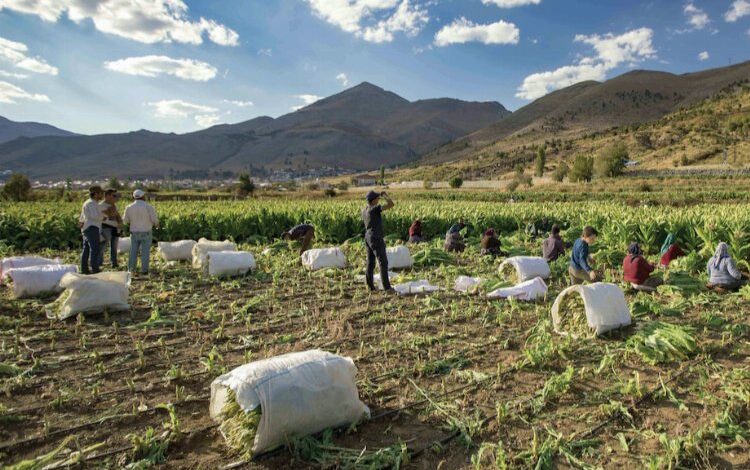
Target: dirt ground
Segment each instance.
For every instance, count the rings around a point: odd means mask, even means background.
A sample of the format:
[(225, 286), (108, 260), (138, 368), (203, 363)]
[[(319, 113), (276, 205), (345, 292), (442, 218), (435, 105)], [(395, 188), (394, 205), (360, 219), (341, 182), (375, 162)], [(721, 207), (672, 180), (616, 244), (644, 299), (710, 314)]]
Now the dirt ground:
[[(550, 305), (565, 283), (564, 263), (554, 267), (547, 300), (529, 303), (495, 300), (452, 291), (456, 274), (496, 275), (498, 261), (468, 253), (457, 256), (457, 265), (416, 268), (400, 275), (410, 279), (427, 279), (445, 289), (428, 296), (394, 296), (383, 293), (369, 294), (357, 276), (363, 268), (362, 247), (346, 247), (349, 269), (308, 273), (301, 268), (294, 253), (284, 251), (257, 258), (259, 270), (238, 279), (220, 280), (202, 276), (187, 264), (169, 265), (157, 261), (153, 275), (132, 280), (129, 313), (105, 313), (60, 321), (46, 319), (43, 307), (56, 298), (15, 300), (4, 286), (0, 303), (0, 362), (19, 368), (3, 377), (0, 416), (0, 463), (8, 465), (49, 453), (65, 442), (65, 446), (49, 463), (115, 468), (142, 468), (147, 456), (134, 450), (133, 440), (153, 428), (157, 437), (169, 434), (162, 464), (169, 468), (305, 468), (338, 467), (337, 461), (304, 462), (284, 448), (246, 463), (227, 447), (208, 411), (210, 382), (218, 375), (244, 363), (289, 352), (318, 348), (354, 358), (361, 400), (371, 408), (373, 419), (334, 434), (335, 445), (360, 450), (405, 445), (411, 454), (407, 469), (502, 467), (503, 460), (510, 468), (626, 467), (750, 468), (750, 429), (747, 424), (750, 390), (749, 300), (740, 294), (721, 296), (701, 291), (684, 295), (677, 313), (634, 312), (634, 325), (599, 339), (562, 337), (551, 332)], [(650, 364), (624, 344), (644, 323), (656, 320), (692, 327), (699, 349), (683, 361)], [(741, 419), (734, 428), (716, 418), (729, 410)], [(674, 296), (656, 293), (652, 299), (663, 305), (676, 303)], [(626, 293), (631, 306), (646, 294)], [(67, 261), (75, 262), (76, 253), (63, 253)], [(556, 390), (554, 386), (566, 372), (570, 374)]]

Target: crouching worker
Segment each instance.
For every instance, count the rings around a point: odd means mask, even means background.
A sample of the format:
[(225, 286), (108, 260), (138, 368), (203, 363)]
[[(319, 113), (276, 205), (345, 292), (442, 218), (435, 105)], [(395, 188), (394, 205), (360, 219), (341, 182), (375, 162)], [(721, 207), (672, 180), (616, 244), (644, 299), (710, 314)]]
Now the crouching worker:
[(290, 240), (299, 242), (301, 243), (300, 254), (302, 254), (310, 248), (314, 239), (315, 234), (314, 227), (309, 224), (299, 224), (286, 232), (282, 233), (281, 238), (286, 241)]
[[(379, 193), (373, 191), (369, 191), (366, 196), (367, 205), (362, 211), (362, 218), (365, 228), (365, 245), (367, 252), (367, 259), (366, 282), (370, 291), (375, 291), (374, 278), (374, 271), (376, 259), (380, 267), (380, 277), (382, 282), (383, 288), (386, 292), (393, 292), (388, 275), (388, 263), (384, 238), (382, 222), (382, 212), (391, 209), (395, 204), (385, 192)], [(381, 195), (387, 203), (382, 207), (379, 202)]]
[(508, 254), (501, 250), (501, 243), (494, 230), (494, 228), (488, 228), (485, 232), (481, 240), (481, 255), (504, 256)]
[(571, 258), (568, 270), (571, 284), (578, 284), (586, 281), (597, 282), (602, 279), (599, 273), (592, 268), (589, 253), (590, 249), (590, 245), (594, 243), (597, 237), (598, 233), (592, 226), (586, 226), (583, 230), (581, 238), (577, 239), (573, 245)]
[(420, 219), (415, 219), (411, 225), (409, 229), (409, 243), (420, 243), (422, 240), (422, 225)]
[(685, 254), (681, 248), (676, 242), (675, 236), (673, 233), (669, 233), (665, 239), (660, 251), (661, 257), (659, 265), (663, 268), (668, 268), (671, 261), (685, 255)]
[(709, 282), (706, 287), (714, 290), (718, 292), (731, 291), (737, 291), (746, 281), (743, 275), (738, 269), (735, 262), (729, 253), (728, 245), (724, 242), (720, 242), (717, 246), (714, 256), (708, 261), (707, 268), (709, 276)]
[(462, 236), (460, 232), (465, 226), (463, 219), (459, 219), (458, 223), (452, 225), (446, 233), (445, 241), (444, 246), (445, 251), (450, 252), (463, 252), (466, 247)]
[(549, 263), (557, 260), (560, 256), (564, 256), (565, 252), (565, 246), (559, 234), (560, 230), (559, 225), (553, 224), (551, 230), (549, 237), (545, 239), (542, 245), (542, 254), (545, 260)]
[(631, 283), (632, 287), (638, 290), (653, 291), (664, 282), (660, 279), (649, 275), (655, 270), (655, 266), (647, 261), (643, 255), (643, 251), (637, 242), (632, 242), (628, 249), (628, 253), (623, 261), (623, 266), (624, 280)]

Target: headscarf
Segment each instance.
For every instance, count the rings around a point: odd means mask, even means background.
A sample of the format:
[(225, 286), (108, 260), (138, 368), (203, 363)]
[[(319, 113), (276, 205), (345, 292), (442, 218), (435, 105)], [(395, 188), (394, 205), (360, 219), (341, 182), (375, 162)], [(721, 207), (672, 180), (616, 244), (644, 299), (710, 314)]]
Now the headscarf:
[(495, 235), (495, 233), (494, 228), (489, 228), (484, 232), (484, 236), (487, 237), (494, 237)]
[(643, 252), (640, 246), (637, 242), (633, 242), (629, 245), (628, 249), (628, 253), (631, 257), (631, 259), (636, 257), (639, 256), (643, 255)]
[(729, 252), (729, 248), (726, 242), (720, 242), (717, 246), (716, 250), (714, 254), (713, 261), (714, 268), (718, 268), (720, 261), (724, 258), (730, 257)]
[(460, 224), (456, 223), (458, 224), (453, 224), (449, 229), (448, 233), (451, 234), (455, 233), (460, 232), (461, 228)]
[(417, 219), (415, 219), (411, 225), (410, 229), (410, 233), (415, 232), (421, 235), (421, 228), (422, 228), (421, 224), (421, 220)]
[(661, 248), (660, 253), (662, 255), (666, 253), (669, 249), (671, 245), (675, 243), (675, 237), (674, 233), (669, 233), (666, 237), (664, 242)]

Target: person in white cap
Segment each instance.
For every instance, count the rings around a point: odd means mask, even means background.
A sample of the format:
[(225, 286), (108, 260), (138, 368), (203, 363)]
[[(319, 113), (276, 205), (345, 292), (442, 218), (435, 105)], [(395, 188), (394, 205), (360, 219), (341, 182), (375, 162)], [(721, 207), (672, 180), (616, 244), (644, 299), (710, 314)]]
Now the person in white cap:
[(127, 206), (124, 212), (122, 219), (123, 223), (129, 226), (131, 245), (128, 264), (128, 271), (134, 274), (136, 272), (138, 255), (140, 250), (141, 266), (141, 274), (148, 274), (149, 270), (150, 253), (150, 249), (152, 241), (152, 228), (158, 228), (159, 221), (154, 207), (144, 200), (145, 194), (142, 190), (136, 189), (133, 193), (134, 202)]

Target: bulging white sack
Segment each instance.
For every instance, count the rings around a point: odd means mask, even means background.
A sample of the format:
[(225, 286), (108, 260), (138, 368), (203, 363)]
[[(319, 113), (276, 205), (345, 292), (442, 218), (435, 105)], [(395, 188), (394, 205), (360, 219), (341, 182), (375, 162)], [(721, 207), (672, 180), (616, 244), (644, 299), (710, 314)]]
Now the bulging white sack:
[(599, 282), (585, 285), (574, 285), (562, 291), (556, 299), (552, 307), (552, 314), (554, 330), (561, 335), (570, 334), (560, 329), (561, 316), (559, 310), (563, 298), (568, 295), (581, 295), (584, 302), (588, 326), (594, 331), (597, 336), (607, 332), (631, 324), (631, 318), (630, 311), (623, 292), (616, 284)]
[(243, 275), (256, 268), (256, 263), (252, 253), (245, 251), (217, 251), (207, 253), (207, 272), (209, 276), (223, 277), (227, 277)]
[(412, 295), (429, 293), (434, 292), (439, 290), (438, 286), (431, 285), (428, 280), (420, 280), (416, 281), (412, 281), (393, 285), (393, 289), (400, 295)]
[(483, 278), (473, 277), (460, 275), (455, 279), (454, 290), (459, 292), (472, 293), (476, 293), (479, 289), (484, 280)]
[(499, 270), (502, 272), (503, 267), (508, 264), (514, 267), (517, 273), (518, 278), (518, 282), (522, 282), (534, 279), (536, 277), (541, 277), (543, 280), (549, 278), (551, 271), (549, 265), (545, 259), (541, 257), (519, 256), (508, 258), (501, 263)]
[(545, 297), (548, 291), (548, 287), (542, 278), (537, 277), (533, 279), (523, 282), (511, 287), (497, 289), (487, 294), (487, 298), (514, 298), (519, 300), (530, 301)]
[(385, 249), (388, 262), (388, 267), (391, 269), (403, 269), (412, 267), (413, 261), (408, 247), (401, 245)]
[(336, 246), (331, 248), (317, 249), (306, 250), (301, 256), (302, 265), (313, 271), (325, 268), (346, 268), (346, 258), (342, 250)]
[(206, 262), (206, 256), (208, 252), (223, 251), (237, 251), (237, 247), (236, 244), (230, 241), (212, 241), (202, 238), (192, 247), (192, 264), (194, 269), (203, 269)]
[(60, 265), (60, 259), (58, 258), (53, 259), (36, 256), (17, 256), (4, 258), (0, 262), (0, 283), (2, 283), (7, 275), (8, 270), (16, 268), (23, 268), (35, 266), (50, 265)]
[(98, 312), (105, 310), (122, 311), (129, 310), (128, 297), (128, 289), (130, 282), (130, 276), (128, 272), (104, 272), (90, 275), (83, 275), (75, 273), (67, 273), (61, 278), (60, 285), (66, 291), (53, 303), (44, 307), (48, 318), (62, 320), (81, 313)]
[(233, 391), (241, 408), (247, 413), (261, 406), (261, 417), (252, 450), (256, 455), (286, 444), (290, 438), (313, 434), (328, 428), (347, 425), (369, 417), (369, 410), (359, 399), (355, 381), (356, 367), (351, 359), (318, 350), (291, 353), (246, 364), (216, 378), (211, 384), (210, 415), (216, 422), (221, 422), (221, 411), (227, 399), (228, 390)]
[(197, 242), (193, 240), (179, 240), (181, 241), (169, 242), (158, 242), (158, 252), (164, 261), (170, 262), (171, 261), (187, 261), (192, 259), (192, 251)]
[(118, 240), (118, 245), (117, 250), (118, 254), (129, 253), (131, 248), (131, 238), (129, 237), (119, 237)]
[(14, 297), (19, 298), (36, 296), (42, 294), (61, 291), (60, 281), (65, 274), (70, 272), (75, 273), (78, 268), (74, 265), (68, 265), (48, 264), (50, 265), (33, 266), (22, 268), (14, 268), (7, 271), (7, 277), (12, 280)]

